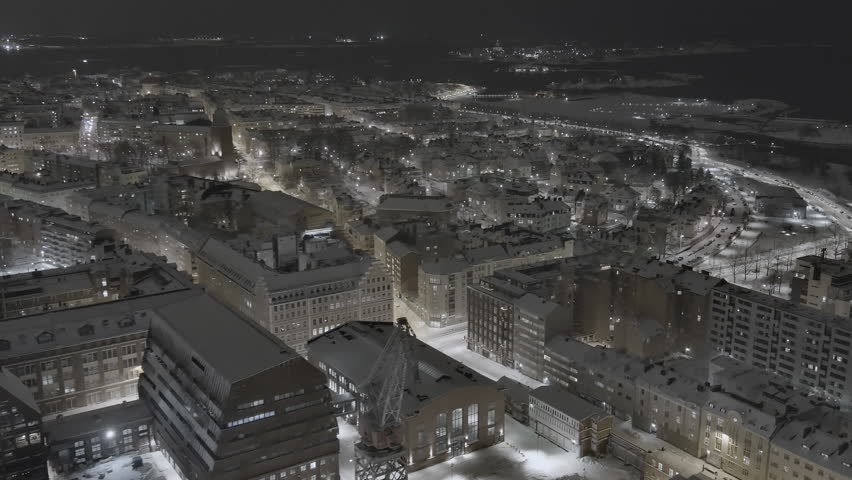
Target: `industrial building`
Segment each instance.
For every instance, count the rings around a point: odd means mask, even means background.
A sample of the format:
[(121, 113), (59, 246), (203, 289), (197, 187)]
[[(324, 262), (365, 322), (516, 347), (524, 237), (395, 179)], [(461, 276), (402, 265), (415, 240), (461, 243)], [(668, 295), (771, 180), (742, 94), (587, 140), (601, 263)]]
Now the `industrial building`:
[[(403, 384), (400, 418), (408, 472), (415, 471), (503, 441), (504, 435), (504, 395), (500, 386), (446, 355), (418, 340), (411, 338), (406, 358), (396, 361), (406, 361), (409, 365)], [(361, 396), (360, 388), (368, 379), (395, 327), (391, 324), (372, 322), (350, 322), (307, 342), (308, 358), (327, 375), (330, 387), (344, 401), (357, 401)]]

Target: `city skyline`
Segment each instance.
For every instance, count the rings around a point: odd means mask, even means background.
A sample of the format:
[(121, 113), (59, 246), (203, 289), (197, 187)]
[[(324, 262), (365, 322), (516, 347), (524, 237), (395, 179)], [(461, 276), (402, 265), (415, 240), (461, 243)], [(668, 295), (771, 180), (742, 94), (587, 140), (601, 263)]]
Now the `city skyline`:
[(91, 0), (73, 5), (56, 0), (14, 3), (5, 7), (4, 19), (0, 19), (0, 32), (17, 33), (135, 36), (149, 34), (236, 34), (284, 39), (304, 38), (310, 35), (383, 35), (401, 41), (477, 40), (484, 37), (490, 40), (522, 41), (573, 40), (602, 42), (667, 43), (719, 40), (784, 42), (825, 41), (847, 43), (842, 31), (842, 18), (849, 8), (839, 2), (823, 1), (804, 3), (791, 0), (738, 2), (687, 3), (668, 0), (580, 2), (537, 1), (521, 5), (474, 2), (455, 3), (441, 0), (414, 4), (377, 0), (356, 3), (327, 0), (316, 2), (283, 2), (277, 5), (251, 0), (235, 8), (234, 3), (216, 0), (203, 2), (193, 0), (177, 3), (151, 0), (129, 17), (126, 10), (104, 0)]
[(132, 7), (98, 0), (75, 4), (47, 1), (5, 5), (0, 32), (0, 474), (2, 480), (448, 480), (852, 480), (852, 97), (846, 96), (850, 53), (841, 7), (787, 2), (529, 2), (525, 4), (364, 2), (150, 2)]

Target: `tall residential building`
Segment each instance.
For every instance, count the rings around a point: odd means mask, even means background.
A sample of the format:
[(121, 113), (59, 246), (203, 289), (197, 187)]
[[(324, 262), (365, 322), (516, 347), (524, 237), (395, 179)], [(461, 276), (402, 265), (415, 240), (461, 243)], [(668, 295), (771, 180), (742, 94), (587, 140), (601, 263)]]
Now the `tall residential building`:
[(20, 149), (24, 147), (23, 143), (23, 135), (25, 124), (24, 122), (0, 122), (0, 145), (3, 145), (9, 148)]
[(752, 290), (726, 284), (713, 288), (711, 297), (709, 327), (709, 340), (716, 350), (747, 364), (776, 373), (798, 387), (809, 390), (846, 405), (852, 404), (852, 380), (849, 367), (850, 349), (852, 345), (852, 325), (849, 318), (824, 312)]
[(641, 358), (658, 358), (677, 351), (693, 355), (704, 349), (710, 289), (724, 281), (674, 264), (650, 260), (630, 258), (625, 261), (608, 262), (575, 269), (576, 299), (574, 314), (580, 331), (615, 348), (622, 349)]
[(473, 273), (468, 269), (469, 265), (464, 260), (448, 259), (437, 259), (433, 261), (425, 261), (419, 266), (418, 279), (418, 305), (423, 311), (422, 317), (430, 327), (442, 327), (463, 322), (466, 315), (465, 311), (467, 302), (466, 285), (472, 283)]
[(0, 478), (7, 480), (48, 480), (47, 461), (47, 447), (43, 438), (41, 414), (31, 392), (10, 372), (4, 368), (0, 368)]
[(338, 454), (337, 427), (325, 376), (273, 335), (207, 296), (200, 296), (153, 309), (139, 392), (154, 416), (154, 436), (182, 477), (194, 480), (229, 480), (282, 478), (302, 480), (338, 479)]
[(514, 301), (515, 305), (513, 353), (516, 368), (523, 374), (540, 381), (545, 377), (544, 359), (546, 343), (556, 335), (571, 333), (573, 327), (570, 311), (551, 301), (529, 293)]
[(514, 367), (515, 311), (515, 301), (525, 295), (526, 291), (504, 279), (500, 278), (499, 273), (494, 276), (485, 278), (480, 281), (478, 285), (468, 285), (468, 322), (467, 345), (468, 349), (494, 361), (509, 367)]
[(849, 318), (852, 311), (852, 263), (838, 260), (828, 259), (821, 256), (809, 255), (797, 259), (795, 275), (791, 282), (791, 298), (793, 302), (829, 313)]

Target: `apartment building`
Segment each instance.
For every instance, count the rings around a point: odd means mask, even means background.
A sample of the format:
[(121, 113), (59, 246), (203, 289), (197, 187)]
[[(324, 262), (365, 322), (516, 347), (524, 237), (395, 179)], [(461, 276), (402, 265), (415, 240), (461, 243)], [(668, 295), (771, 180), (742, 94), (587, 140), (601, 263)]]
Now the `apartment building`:
[(823, 256), (809, 255), (796, 259), (796, 270), (790, 284), (791, 288), (791, 298), (793, 302), (840, 316), (849, 318), (852, 311), (852, 264), (840, 260), (828, 259)]
[(701, 432), (701, 411), (711, 390), (706, 383), (706, 369), (703, 373), (705, 377), (701, 379), (701, 371), (697, 367), (697, 363), (691, 360), (680, 359), (650, 365), (636, 378), (633, 425), (645, 431), (656, 434), (657, 437), (694, 456), (699, 456), (699, 439)]
[(556, 303), (533, 294), (527, 293), (515, 301), (513, 324), (513, 351), (515, 367), (523, 374), (540, 381), (544, 379), (545, 375), (544, 359), (546, 343), (557, 335), (571, 333), (573, 329), (572, 318), (568, 310)]
[(31, 174), (15, 174), (7, 172), (0, 172), (0, 194), (14, 198), (57, 208), (63, 208), (68, 202), (69, 197), (75, 192), (96, 187), (95, 181), (87, 181), (65, 182), (60, 179), (44, 176), (37, 177)]
[(495, 276), (483, 278), (478, 285), (468, 285), (468, 323), (467, 348), (483, 356), (513, 369), (515, 365), (514, 349), (515, 329), (515, 301), (525, 295), (526, 291), (522, 288), (500, 278), (498, 271)]
[(775, 372), (796, 386), (813, 392), (845, 405), (852, 403), (852, 383), (848, 366), (852, 337), (852, 328), (848, 319), (755, 291), (727, 284), (712, 288), (709, 339), (715, 349), (740, 361), (771, 372)]
[(815, 412), (819, 415), (812, 415), (808, 418), (795, 419), (780, 427), (774, 436), (769, 451), (767, 480), (804, 479), (847, 480), (852, 478), (852, 451), (849, 447), (848, 428), (848, 418), (831, 410)]
[[(748, 403), (724, 392), (711, 392), (702, 408), (700, 456), (707, 462), (740, 479), (746, 480), (755, 479), (766, 479), (769, 465), (769, 446), (776, 429), (783, 421), (774, 414), (757, 407), (758, 403)], [(775, 412), (780, 416), (785, 412)]]
[(282, 273), (269, 270), (214, 239), (208, 239), (195, 256), (198, 282), (212, 295), (270, 331), (300, 354), (305, 354), (305, 343), (311, 338), (346, 322), (358, 320), (391, 322), (393, 315), (393, 294), (392, 281), (384, 266), (370, 258), (358, 257), (341, 264), (298, 272)]
[(573, 239), (566, 237), (546, 237), (528, 232), (506, 231), (501, 227), (483, 234), (487, 239), (475, 238), (466, 240), (462, 243), (472, 247), (463, 250), (462, 258), (446, 258), (422, 261), (418, 274), (418, 304), (421, 309), (424, 320), (432, 327), (443, 327), (467, 321), (467, 286), (477, 284), (482, 279), (492, 275), (499, 270), (523, 266), (573, 256)]
[(12, 373), (4, 368), (0, 368), (0, 475), (5, 480), (48, 480), (47, 457), (47, 446), (43, 437), (41, 413), (31, 391)]
[(644, 372), (643, 360), (631, 355), (601, 346), (592, 346), (565, 335), (558, 335), (547, 343), (544, 356), (545, 366), (545, 382), (562, 387), (623, 420), (631, 420), (634, 414), (636, 378)]
[(473, 273), (469, 268), (469, 264), (463, 260), (442, 258), (431, 261), (425, 261), (419, 266), (418, 277), (418, 306), (422, 309), (424, 321), (431, 327), (443, 327), (463, 322), (466, 316), (467, 295), (466, 286), (473, 282)]
[(0, 280), (0, 318), (6, 319), (43, 313), (54, 310), (62, 310), (99, 303), (116, 301), (127, 297), (162, 293), (191, 287), (191, 281), (187, 276), (168, 267), (161, 259), (143, 254), (131, 253), (121, 250), (120, 254), (101, 261), (68, 267), (6, 276)]
[(667, 262), (631, 258), (600, 261), (604, 263), (575, 269), (576, 299), (574, 315), (579, 321), (578, 329), (598, 340), (642, 358), (658, 358), (677, 351), (689, 354), (696, 354), (705, 349), (705, 338), (710, 290), (724, 281), (707, 274)]
[(23, 136), (25, 124), (24, 122), (0, 122), (0, 144), (13, 149), (20, 149), (24, 148)]
[(58, 267), (64, 267), (91, 262), (99, 258), (95, 247), (100, 243), (113, 241), (113, 232), (95, 223), (82, 221), (80, 218), (67, 215), (49, 216), (42, 219), (40, 242), (39, 241), (40, 255), (46, 261)]
[(23, 382), (37, 401), (43, 415), (48, 416), (59, 414), (70, 415), (81, 409), (137, 398), (137, 380), (140, 373), (151, 307), (201, 293), (195, 290), (180, 290), (173, 292), (27, 316), (0, 322), (0, 365), (5, 366)]

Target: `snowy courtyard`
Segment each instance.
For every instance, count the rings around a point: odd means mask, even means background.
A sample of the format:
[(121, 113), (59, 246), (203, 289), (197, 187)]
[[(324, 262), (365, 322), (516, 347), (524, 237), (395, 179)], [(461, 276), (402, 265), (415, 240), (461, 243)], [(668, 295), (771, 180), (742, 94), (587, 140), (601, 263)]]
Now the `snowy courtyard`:
[[(503, 443), (458, 457), (443, 463), (409, 474), (410, 480), (515, 480), (519, 479), (540, 480), (631, 480), (640, 478), (639, 472), (613, 458), (595, 459), (588, 457), (580, 459), (535, 434), (531, 429), (506, 416), (506, 435)], [(340, 472), (342, 480), (354, 480), (354, 443), (358, 436), (355, 427), (339, 420), (340, 431), (339, 438), (341, 443)]]
[(83, 470), (78, 470), (74, 472), (50, 475), (52, 480), (68, 480), (89, 478), (93, 479), (114, 480), (181, 480), (178, 475), (160, 451), (140, 455), (144, 463), (141, 467), (134, 469), (132, 463), (134, 455), (125, 455), (107, 459)]

